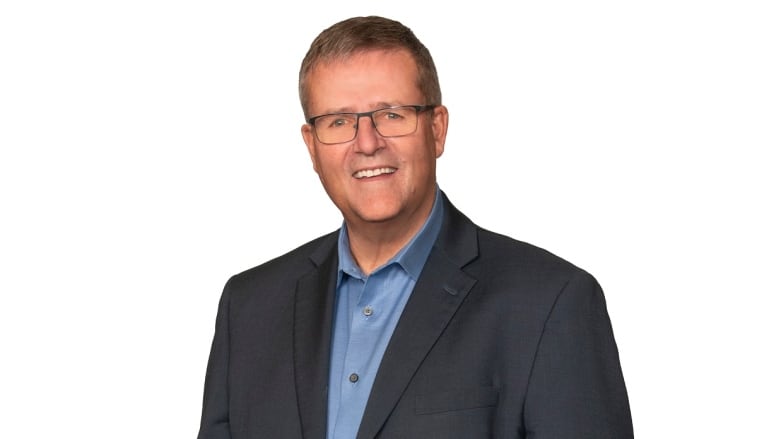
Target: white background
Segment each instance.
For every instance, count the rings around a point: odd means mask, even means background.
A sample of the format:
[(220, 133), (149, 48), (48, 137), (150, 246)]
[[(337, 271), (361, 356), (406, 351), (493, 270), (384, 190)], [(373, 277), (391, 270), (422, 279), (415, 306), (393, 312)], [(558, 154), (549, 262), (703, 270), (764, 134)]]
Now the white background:
[(772, 1), (554, 1), (517, 3), (511, 8), (490, 0), (442, 6), (423, 1), (283, 3), (192, 1), (5, 1), (0, 8), (0, 414), (2, 438), (195, 438), (199, 420), (202, 387), (219, 294), (228, 277), (338, 227), (341, 219), (314, 175), (298, 130), (303, 120), (297, 97), (297, 70), (308, 45), (320, 30), (348, 16), (378, 14), (397, 18), (412, 28), (435, 56), (451, 121), (447, 149), (439, 164), (440, 186), (478, 224), (546, 248), (595, 274), (605, 289), (632, 407), (637, 438), (763, 438), (778, 437), (778, 223), (780, 88), (780, 18)]

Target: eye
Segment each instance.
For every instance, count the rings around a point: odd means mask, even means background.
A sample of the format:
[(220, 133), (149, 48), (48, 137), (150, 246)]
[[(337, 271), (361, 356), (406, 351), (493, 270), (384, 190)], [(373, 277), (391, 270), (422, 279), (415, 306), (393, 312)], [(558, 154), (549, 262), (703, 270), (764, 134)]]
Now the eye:
[(396, 121), (402, 120), (405, 116), (400, 112), (401, 111), (388, 109), (389, 110), (384, 110), (379, 113), (381, 120)]
[(355, 124), (354, 117), (344, 114), (335, 114), (333, 115), (329, 115), (323, 116), (318, 119), (316, 123), (319, 129), (333, 129), (352, 128)]

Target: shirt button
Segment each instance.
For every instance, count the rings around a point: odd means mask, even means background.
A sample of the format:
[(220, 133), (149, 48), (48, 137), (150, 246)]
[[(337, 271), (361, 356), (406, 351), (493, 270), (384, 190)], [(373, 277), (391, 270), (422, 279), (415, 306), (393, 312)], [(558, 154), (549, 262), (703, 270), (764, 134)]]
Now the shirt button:
[(356, 383), (359, 379), (359, 378), (358, 374), (354, 373), (353, 373), (349, 375), (349, 381), (352, 383)]
[(363, 312), (364, 316), (370, 316), (373, 314), (373, 310), (371, 306), (366, 306), (365, 308), (364, 306)]

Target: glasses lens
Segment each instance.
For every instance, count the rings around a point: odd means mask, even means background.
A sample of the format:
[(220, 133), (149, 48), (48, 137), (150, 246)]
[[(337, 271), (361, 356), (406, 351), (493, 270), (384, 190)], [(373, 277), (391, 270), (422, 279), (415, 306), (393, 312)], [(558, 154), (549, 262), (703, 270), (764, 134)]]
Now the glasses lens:
[(333, 114), (319, 117), (315, 121), (315, 129), (318, 139), (323, 143), (340, 143), (349, 141), (354, 138), (357, 126), (357, 118), (355, 114)]
[(416, 130), (417, 122), (417, 111), (415, 107), (409, 106), (402, 107), (390, 108), (376, 111), (373, 115), (373, 120), (376, 128), (380, 135), (387, 137), (402, 136), (410, 134)]

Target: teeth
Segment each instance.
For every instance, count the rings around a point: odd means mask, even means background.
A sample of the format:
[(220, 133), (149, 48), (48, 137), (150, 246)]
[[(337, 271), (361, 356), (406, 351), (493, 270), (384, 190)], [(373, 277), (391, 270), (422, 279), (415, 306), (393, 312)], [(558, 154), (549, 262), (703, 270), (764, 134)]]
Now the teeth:
[(384, 167), (386, 168), (382, 168), (363, 170), (359, 171), (354, 174), (354, 178), (355, 177), (359, 179), (376, 176), (384, 174), (390, 174), (395, 172), (395, 168)]

